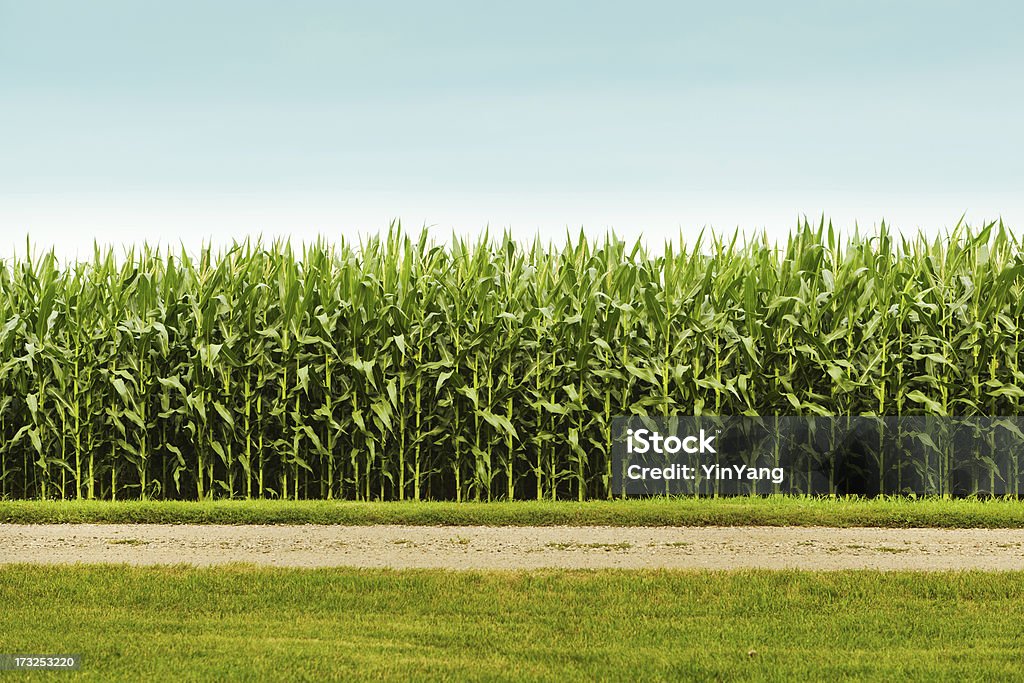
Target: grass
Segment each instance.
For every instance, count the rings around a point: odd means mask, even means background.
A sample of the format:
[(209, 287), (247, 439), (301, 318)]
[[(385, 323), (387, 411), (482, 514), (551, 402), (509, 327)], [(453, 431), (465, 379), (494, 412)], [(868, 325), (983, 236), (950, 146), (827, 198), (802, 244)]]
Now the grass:
[(564, 542), (552, 543), (545, 544), (547, 548), (558, 550), (602, 550), (606, 551), (619, 550), (627, 550), (632, 548), (633, 544), (628, 542), (612, 543), (586, 543)]
[(200, 524), (493, 525), (500, 526), (554, 525), (669, 526), (778, 526), (992, 528), (1024, 528), (1024, 502), (1008, 499), (810, 498), (782, 497), (699, 499), (690, 498), (596, 501), (582, 503), (545, 501), (476, 503), (402, 502), (371, 503), (312, 501), (215, 501), (211, 502), (137, 501), (0, 501), (0, 523), (133, 523)]
[(6, 566), (0, 569), (0, 652), (75, 653), (85, 656), (80, 680), (337, 680), (341, 679), (554, 680), (830, 679), (852, 677), (881, 680), (998, 679), (1018, 677), (1024, 641), (1024, 575), (1017, 573), (736, 572), (713, 573), (587, 571), (465, 573), (434, 571), (143, 568)]
[(125, 539), (113, 539), (108, 541), (109, 544), (118, 545), (123, 545), (136, 546), (145, 545), (149, 543), (149, 541), (142, 540), (140, 539), (129, 538)]

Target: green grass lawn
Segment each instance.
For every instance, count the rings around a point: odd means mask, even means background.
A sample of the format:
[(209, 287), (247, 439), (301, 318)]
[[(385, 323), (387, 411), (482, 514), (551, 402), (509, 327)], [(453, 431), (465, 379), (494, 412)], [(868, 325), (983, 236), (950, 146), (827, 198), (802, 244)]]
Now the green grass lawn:
[(1024, 575), (1017, 573), (736, 572), (726, 573), (584, 571), (464, 573), (436, 571), (139, 568), (6, 566), (0, 570), (0, 653), (75, 653), (83, 655), (82, 680), (321, 680), (358, 678), (488, 680), (503, 678), (560, 680), (815, 679), (858, 677), (882, 680), (993, 679), (1020, 677), (1024, 640)]
[(511, 525), (531, 525), (702, 526), (715, 525), (929, 527), (958, 528), (976, 527), (999, 528), (1024, 528), (1024, 501), (1004, 499), (815, 498), (778, 496), (765, 498), (672, 498), (602, 501), (581, 503), (548, 501), (472, 503), (414, 502), (365, 503), (318, 501), (113, 502), (91, 501), (0, 501), (0, 523), (131, 523), (304, 524)]

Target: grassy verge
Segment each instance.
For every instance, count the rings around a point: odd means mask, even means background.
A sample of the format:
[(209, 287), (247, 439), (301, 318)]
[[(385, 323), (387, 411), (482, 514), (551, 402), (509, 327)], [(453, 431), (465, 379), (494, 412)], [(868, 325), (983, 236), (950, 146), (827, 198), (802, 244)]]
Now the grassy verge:
[(503, 526), (558, 525), (669, 526), (674, 525), (707, 526), (711, 525), (927, 527), (954, 528), (1024, 528), (1024, 500), (917, 499), (897, 498), (873, 499), (845, 499), (772, 497), (768, 498), (662, 499), (587, 502), (443, 503), (368, 503), (311, 501), (119, 502), (84, 501), (62, 502), (0, 501), (0, 523), (154, 523), (177, 524), (317, 524), (496, 525)]
[(218, 569), (8, 566), (0, 569), (0, 652), (82, 653), (84, 680), (322, 680), (358, 678), (481, 680), (776, 679), (780, 680), (861, 677), (876, 679), (1000, 679), (1019, 676), (1024, 637), (1024, 575), (973, 573), (926, 574), (759, 572), (717, 573), (626, 572), (459, 573), (432, 571), (284, 570), (235, 567)]

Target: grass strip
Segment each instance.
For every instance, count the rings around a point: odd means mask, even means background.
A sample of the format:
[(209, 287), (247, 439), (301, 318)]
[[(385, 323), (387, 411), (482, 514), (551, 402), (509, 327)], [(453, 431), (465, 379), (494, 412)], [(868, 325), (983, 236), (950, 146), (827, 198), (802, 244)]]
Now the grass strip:
[(183, 502), (165, 501), (0, 501), (0, 523), (148, 523), (171, 524), (323, 524), (369, 525), (373, 524), (535, 526), (566, 525), (593, 526), (804, 526), (909, 528), (914, 527), (958, 528), (1024, 528), (1024, 502), (1009, 499), (809, 498), (777, 496), (764, 498), (726, 498), (714, 499), (670, 498), (583, 502), (515, 502), (469, 503), (415, 502), (241, 501)]
[(563, 571), (474, 573), (433, 571), (256, 569), (242, 566), (213, 569), (13, 566), (0, 567), (0, 653), (80, 653), (84, 658), (80, 680), (317, 680), (382, 679), (411, 680), (705, 680), (862, 678), (879, 680), (1004, 679), (1020, 676), (1020, 653), (1024, 647), (1024, 575), (1017, 573), (739, 572), (687, 572)]

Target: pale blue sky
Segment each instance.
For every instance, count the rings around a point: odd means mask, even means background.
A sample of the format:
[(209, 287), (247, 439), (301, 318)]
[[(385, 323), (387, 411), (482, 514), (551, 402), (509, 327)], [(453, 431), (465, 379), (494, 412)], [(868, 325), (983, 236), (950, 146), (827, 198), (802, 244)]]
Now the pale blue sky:
[(800, 213), (833, 215), (839, 222), (893, 220), (905, 227), (941, 228), (966, 211), (973, 221), (1002, 215), (1024, 227), (1024, 50), (1018, 36), (1024, 13), (1017, 2), (719, 2), (256, 2), (0, 0), (0, 230), (63, 245), (100, 240), (229, 238), (252, 232), (306, 236), (373, 231), (395, 218), (473, 233), (487, 222), (525, 234), (574, 226), (652, 236), (702, 227), (785, 230)]

